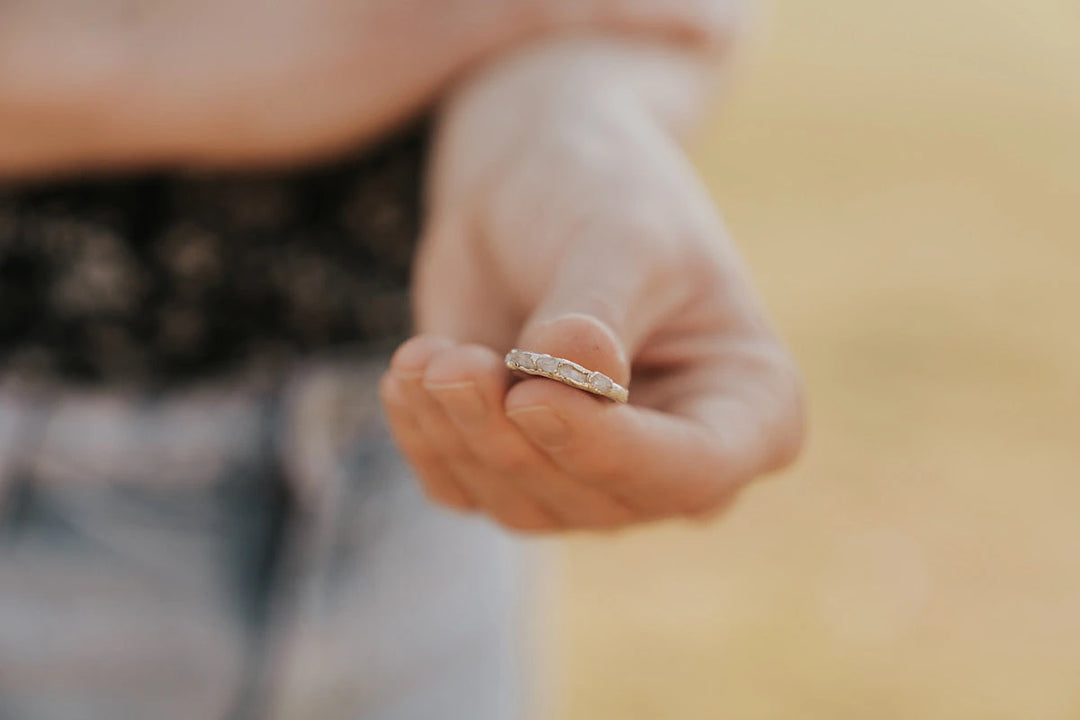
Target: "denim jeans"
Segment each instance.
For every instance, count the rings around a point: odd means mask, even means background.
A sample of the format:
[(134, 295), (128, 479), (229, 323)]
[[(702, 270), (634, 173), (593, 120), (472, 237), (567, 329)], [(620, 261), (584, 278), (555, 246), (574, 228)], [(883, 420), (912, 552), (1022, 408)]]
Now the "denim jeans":
[(83, 390), (8, 380), (0, 388), (0, 718), (7, 720), (243, 719), (506, 720), (522, 716), (523, 685), (518, 622), (523, 590), (519, 547), (488, 523), (435, 510), (419, 494), (385, 434), (374, 392), (382, 357), (312, 363), (284, 378), (225, 381), (154, 394), (120, 390)]

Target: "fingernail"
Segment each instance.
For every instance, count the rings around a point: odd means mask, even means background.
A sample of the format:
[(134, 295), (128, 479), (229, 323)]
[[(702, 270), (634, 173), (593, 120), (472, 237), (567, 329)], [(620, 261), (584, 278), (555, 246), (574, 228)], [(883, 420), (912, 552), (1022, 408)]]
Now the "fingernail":
[(532, 406), (511, 411), (506, 414), (532, 441), (543, 447), (556, 448), (566, 445), (570, 439), (570, 429), (567, 423), (550, 408), (546, 406)]
[(425, 383), (424, 387), (435, 396), (454, 422), (466, 427), (472, 427), (482, 424), (487, 416), (488, 408), (475, 383), (471, 381), (450, 383)]

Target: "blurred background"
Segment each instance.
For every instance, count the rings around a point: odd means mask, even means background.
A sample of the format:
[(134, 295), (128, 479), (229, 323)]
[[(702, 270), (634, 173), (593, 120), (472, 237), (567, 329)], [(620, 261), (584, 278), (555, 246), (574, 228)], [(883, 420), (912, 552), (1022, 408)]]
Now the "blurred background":
[(703, 526), (667, 525), (604, 538), (559, 543), (559, 588), (548, 619), (559, 645), (551, 666), (555, 702), (548, 715), (563, 720), (671, 718), (938, 718), (1074, 720), (1080, 716), (1080, 166), (1080, 5), (1074, 0), (914, 0), (884, 2), (775, 0), (763, 13), (739, 83), (697, 157), (782, 331), (802, 362), (810, 392), (811, 442), (797, 469), (752, 487), (724, 521)]

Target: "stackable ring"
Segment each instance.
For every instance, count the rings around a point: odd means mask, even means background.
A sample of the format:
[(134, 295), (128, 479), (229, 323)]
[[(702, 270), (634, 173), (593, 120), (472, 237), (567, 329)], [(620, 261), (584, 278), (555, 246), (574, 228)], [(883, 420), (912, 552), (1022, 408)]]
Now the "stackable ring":
[(572, 361), (545, 354), (513, 349), (506, 355), (505, 364), (511, 370), (552, 379), (580, 390), (605, 397), (619, 403), (628, 403), (628, 390), (603, 373), (591, 371)]

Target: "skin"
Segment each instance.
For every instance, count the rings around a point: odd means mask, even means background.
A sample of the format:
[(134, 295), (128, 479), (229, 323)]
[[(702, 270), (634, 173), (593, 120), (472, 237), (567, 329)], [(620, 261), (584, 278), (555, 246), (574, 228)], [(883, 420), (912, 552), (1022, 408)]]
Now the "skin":
[(0, 174), (20, 176), (76, 170), (154, 165), (243, 166), (287, 163), (333, 154), (369, 140), (428, 103), (464, 71), (507, 46), (549, 31), (564, 23), (539, 0), (187, 0), (104, 0), (92, 3), (75, 0), (0, 0)]
[[(800, 382), (793, 363), (768, 323), (735, 249), (705, 190), (676, 141), (696, 112), (708, 74), (701, 54), (682, 48), (608, 39), (573, 39), (546, 43), (499, 62), (461, 91), (445, 114), (432, 185), (431, 220), (418, 258), (414, 288), (420, 333), (397, 351), (380, 389), (396, 439), (434, 501), (461, 510), (485, 513), (508, 528), (525, 532), (613, 528), (664, 517), (709, 515), (724, 507), (749, 480), (791, 462), (801, 444), (803, 419)], [(502, 355), (511, 346), (554, 354), (607, 374), (631, 389), (631, 405), (618, 405), (546, 379), (513, 380), (503, 366)]]
[(716, 43), (726, 32), (729, 0), (274, 0), (49, 0), (0, 0), (0, 178), (149, 166), (230, 166), (279, 165), (327, 157), (367, 142), (448, 92), (464, 77), (514, 46), (567, 31), (596, 31), (678, 37), (681, 42)]
[[(254, 8), (255, 1), (142, 3), (114, 0), (110, 7), (0, 0), (0, 178), (147, 166), (243, 166), (314, 159), (371, 139), (437, 97), (444, 98), (430, 176), (428, 221), (416, 263), (413, 289), (419, 334), (396, 351), (379, 389), (394, 438), (432, 501), (460, 511), (485, 514), (508, 529), (524, 532), (614, 528), (669, 517), (710, 515), (725, 507), (750, 480), (790, 463), (802, 443), (802, 390), (795, 365), (767, 321), (738, 253), (680, 145), (700, 118), (732, 31), (731, 5), (723, 0), (288, 0)], [(572, 359), (631, 388), (631, 405), (618, 405), (552, 381), (512, 379), (501, 359), (512, 345)]]

